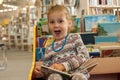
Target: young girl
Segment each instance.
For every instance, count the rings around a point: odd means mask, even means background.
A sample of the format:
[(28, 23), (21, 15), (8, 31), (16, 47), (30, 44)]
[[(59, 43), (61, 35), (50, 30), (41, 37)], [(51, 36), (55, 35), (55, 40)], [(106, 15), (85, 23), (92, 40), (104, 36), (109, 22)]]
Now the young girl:
[[(44, 64), (47, 66), (48, 66), (61, 71), (68, 71), (66, 72), (72, 71), (74, 75), (71, 79), (72, 80), (87, 80), (88, 78), (88, 73), (84, 72), (83, 73), (77, 72), (77, 73), (73, 71), (76, 70), (84, 62), (89, 59), (89, 55), (87, 49), (83, 43), (82, 38), (81, 40), (80, 34), (76, 33), (72, 34), (73, 33), (69, 34), (68, 33), (69, 28), (72, 26), (72, 23), (69, 11), (68, 12), (67, 8), (61, 5), (57, 5), (50, 8), (48, 14), (48, 25), (51, 32), (55, 39), (52, 43), (52, 44), (47, 47), (44, 55), (44, 59), (38, 62), (36, 62), (35, 69), (34, 68), (34, 73), (36, 76), (37, 77), (45, 77), (45, 71), (43, 70), (41, 70), (41, 65)], [(53, 73), (52, 73), (45, 79), (52, 80), (64, 80), (66, 79), (59, 74)]]

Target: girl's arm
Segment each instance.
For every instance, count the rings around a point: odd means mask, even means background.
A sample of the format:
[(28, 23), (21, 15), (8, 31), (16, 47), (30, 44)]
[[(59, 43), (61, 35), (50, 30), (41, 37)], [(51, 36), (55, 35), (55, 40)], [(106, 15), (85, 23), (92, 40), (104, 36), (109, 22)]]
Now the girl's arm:
[[(75, 39), (73, 43), (75, 44), (75, 48), (77, 53), (77, 55), (72, 57), (71, 59), (63, 63), (64, 66), (66, 71), (68, 71), (73, 70), (77, 68), (85, 61), (89, 59), (89, 54), (87, 49), (82, 40), (80, 36), (80, 34), (75, 34)], [(73, 34), (73, 36), (74, 36), (74, 35)]]
[(41, 65), (44, 63), (41, 61), (37, 61), (39, 62), (36, 62), (33, 72), (34, 79), (35, 78), (39, 78), (44, 77), (44, 75), (42, 71), (41, 70)]

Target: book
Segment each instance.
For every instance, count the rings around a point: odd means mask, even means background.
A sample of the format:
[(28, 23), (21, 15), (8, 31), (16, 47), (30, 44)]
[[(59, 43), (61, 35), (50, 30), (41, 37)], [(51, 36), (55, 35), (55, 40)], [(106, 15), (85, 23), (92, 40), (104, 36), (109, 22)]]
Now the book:
[[(112, 15), (98, 15), (90, 16), (86, 16), (84, 17), (85, 27), (85, 31), (87, 32), (91, 32), (93, 27), (95, 26), (93, 25), (103, 22), (101, 23), (110, 22), (117, 22), (116, 17), (117, 16), (110, 14)], [(100, 10), (99, 9), (99, 11), (100, 11)], [(113, 27), (113, 26), (112, 25), (112, 27)]]
[(46, 47), (52, 43), (54, 39), (53, 36), (49, 35), (48, 35), (41, 37), (37, 37), (37, 39), (38, 47), (42, 48)]
[(48, 72), (49, 73), (58, 73), (64, 76), (68, 77), (72, 77), (73, 75), (67, 72), (57, 70), (50, 67), (48, 67), (44, 65), (43, 66), (42, 64), (41, 69)]
[(54, 40), (53, 36), (51, 36), (47, 37), (47, 40), (46, 40), (43, 47), (46, 47), (50, 45)]
[(38, 37), (38, 47), (43, 48), (44, 46), (45, 41), (46, 43), (47, 37)]
[(120, 57), (120, 49), (113, 49), (109, 50), (102, 50), (101, 58), (102, 57)]
[(101, 57), (120, 57), (120, 46), (118, 45), (114, 45), (112, 46), (100, 46), (101, 52)]
[(73, 76), (75, 72), (80, 72), (81, 73), (87, 70), (88, 70), (88, 72), (92, 70), (97, 64), (97, 63), (91, 60), (89, 60), (85, 61), (80, 67), (79, 66), (76, 70), (68, 72), (62, 71), (57, 70), (47, 66), (43, 65), (41, 66), (41, 70), (45, 71), (46, 72), (47, 71), (49, 73), (57, 73), (61, 74), (61, 75), (69, 78)]
[(47, 22), (48, 24), (47, 19), (48, 18), (40, 18), (38, 22), (37, 23), (37, 35), (39, 36), (46, 35), (50, 35), (51, 34), (48, 27)]
[(118, 37), (116, 36), (95, 36), (95, 43), (98, 44), (96, 43), (107, 42), (118, 42)]
[(73, 24), (72, 25), (70, 28), (70, 33), (75, 33), (80, 32), (81, 28), (80, 25), (82, 24), (80, 22), (81, 18), (73, 18), (72, 21)]
[(44, 54), (46, 48), (36, 48), (36, 58), (35, 56), (36, 61), (38, 61), (43, 58)]
[(98, 33), (88, 32), (84, 32), (86, 33), (81, 33), (80, 35), (85, 45), (91, 44), (95, 44), (95, 40), (94, 37), (99, 35), (96, 34)]
[(104, 35), (109, 36), (118, 36), (120, 32), (120, 22), (107, 22), (105, 23), (98, 23), (98, 35), (101, 36), (101, 35), (104, 36), (102, 35), (106, 36)]

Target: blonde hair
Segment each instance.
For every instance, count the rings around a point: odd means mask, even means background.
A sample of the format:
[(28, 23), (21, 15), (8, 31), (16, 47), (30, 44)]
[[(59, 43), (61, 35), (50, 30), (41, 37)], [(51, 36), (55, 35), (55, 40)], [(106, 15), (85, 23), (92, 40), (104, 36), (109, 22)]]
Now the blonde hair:
[(66, 16), (67, 19), (71, 19), (71, 15), (68, 10), (64, 5), (54, 5), (56, 6), (51, 6), (48, 11), (47, 14), (48, 19), (49, 18), (49, 14), (50, 14), (57, 11), (60, 12), (64, 12)]

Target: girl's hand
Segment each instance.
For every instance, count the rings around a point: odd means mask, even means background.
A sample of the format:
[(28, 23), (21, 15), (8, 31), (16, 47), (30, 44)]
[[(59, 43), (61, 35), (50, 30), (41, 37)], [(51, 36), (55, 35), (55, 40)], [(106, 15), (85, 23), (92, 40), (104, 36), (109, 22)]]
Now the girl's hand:
[(58, 64), (54, 63), (56, 64), (52, 64), (50, 67), (57, 70), (64, 71), (65, 69), (64, 65), (62, 64)]
[(33, 73), (36, 78), (43, 77), (44, 75), (41, 71), (41, 65), (44, 63), (40, 61), (38, 62), (36, 62), (33, 72)]

